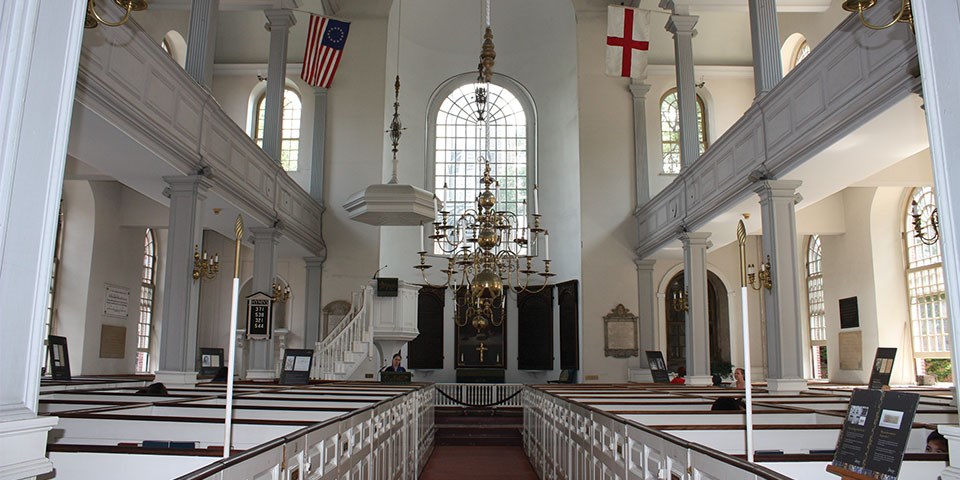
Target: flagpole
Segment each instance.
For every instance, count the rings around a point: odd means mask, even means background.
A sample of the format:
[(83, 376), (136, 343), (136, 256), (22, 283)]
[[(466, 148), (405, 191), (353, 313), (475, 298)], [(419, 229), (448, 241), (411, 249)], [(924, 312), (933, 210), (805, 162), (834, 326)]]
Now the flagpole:
[(231, 320), (228, 339), (229, 348), (227, 372), (227, 382), (224, 441), (223, 458), (229, 457), (232, 443), (232, 416), (236, 346), (236, 337), (239, 295), (239, 281), (240, 253), (244, 227), (242, 217), (238, 214), (235, 225), (235, 264), (232, 288)]
[(739, 256), (741, 284), (741, 301), (744, 359), (744, 372), (746, 407), (746, 423), (745, 427), (746, 439), (746, 458), (748, 462), (754, 462), (753, 435), (753, 421), (752, 414), (753, 404), (752, 397), (751, 368), (749, 330), (748, 289), (746, 269), (746, 235), (744, 223), (740, 219), (737, 226), (737, 237), (739, 248)]

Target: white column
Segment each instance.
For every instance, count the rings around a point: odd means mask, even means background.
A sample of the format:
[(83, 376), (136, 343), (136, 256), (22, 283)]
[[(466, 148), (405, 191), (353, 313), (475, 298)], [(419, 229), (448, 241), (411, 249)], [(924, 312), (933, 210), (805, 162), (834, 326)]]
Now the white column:
[(310, 191), (311, 196), (322, 205), (324, 204), (323, 197), (323, 188), (325, 164), (326, 127), (327, 107), (327, 88), (318, 87), (314, 87), (314, 96), (315, 100), (314, 119), (311, 176)]
[(326, 258), (325, 256), (304, 257), (306, 274), (305, 295), (306, 299), (305, 314), (304, 348), (314, 348), (314, 344), (321, 339), (320, 325), (322, 312), (322, 301), (321, 299), (323, 264)]
[[(254, 250), (252, 288), (252, 292), (262, 292), (268, 295), (272, 295), (272, 287), (275, 275), (277, 247), (281, 233), (278, 228), (268, 227), (254, 227), (249, 230), (253, 236)], [(250, 340), (247, 355), (248, 360), (247, 379), (254, 380), (263, 380), (274, 379), (276, 375), (274, 360), (274, 339)]]
[[(952, 336), (960, 329), (960, 303), (960, 229), (954, 208), (959, 206), (952, 193), (960, 192), (960, 163), (955, 161), (960, 152), (960, 138), (955, 133), (960, 127), (960, 91), (956, 83), (960, 76), (960, 63), (956, 62), (956, 47), (960, 42), (960, 3), (930, 0), (912, 1), (928, 131), (941, 234), (940, 243), (943, 255), (943, 267), (949, 308)], [(950, 452), (950, 465), (941, 475), (943, 479), (960, 479), (960, 427), (943, 425), (939, 428), (949, 440)], [(951, 342), (953, 365), (960, 365), (960, 346), (956, 340)], [(960, 369), (954, 368), (954, 385), (960, 385)], [(896, 28), (906, 28), (900, 24)]]
[[(672, 14), (664, 28), (673, 34), (675, 49), (675, 58), (678, 95), (678, 103), (680, 115), (680, 143), (681, 169), (691, 165), (699, 156), (699, 145), (696, 109), (696, 98), (692, 39), (696, 32), (694, 28), (698, 20), (698, 16)], [(661, 8), (666, 3), (672, 6), (673, 2), (661, 1)]]
[(216, 47), (217, 26), (220, 0), (192, 0), (185, 70), (197, 83), (209, 90), (212, 85), (215, 45)]
[(710, 366), (709, 335), (707, 284), (707, 268), (706, 253), (710, 232), (683, 232), (680, 237), (683, 246), (684, 258), (684, 282), (689, 307), (685, 315), (686, 327), (685, 348), (687, 376), (687, 384), (700, 385), (712, 385)]
[(775, 0), (749, 0), (751, 32), (756, 97), (759, 98), (772, 89), (782, 78), (782, 69), (780, 51), (780, 39), (778, 27)]
[(654, 279), (654, 267), (657, 260), (647, 259), (634, 259), (637, 270), (638, 288), (639, 343), (639, 368), (631, 368), (629, 377), (630, 381), (653, 382), (645, 352), (657, 349), (658, 338), (656, 317), (657, 295)]
[(807, 383), (803, 376), (802, 327), (800, 301), (799, 268), (797, 260), (797, 242), (795, 208), (796, 191), (802, 182), (787, 180), (766, 180), (761, 182), (756, 191), (760, 197), (762, 221), (762, 231), (763, 261), (769, 255), (772, 289), (761, 288), (764, 297), (767, 347), (768, 387), (771, 391), (797, 391), (806, 389)]
[(266, 27), (270, 32), (270, 45), (267, 75), (267, 85), (265, 94), (264, 117), (263, 150), (278, 163), (280, 162), (281, 132), (281, 122), (283, 98), (285, 88), (287, 51), (289, 30), (296, 22), (293, 13), (286, 9), (271, 9), (264, 11), (268, 21)]
[(44, 360), (43, 333), (57, 220), (81, 42), (86, 2), (53, 2), (37, 0), (3, 1), (0, 28), (0, 117), (0, 301), (5, 306), (0, 323), (0, 419), (0, 478), (24, 478), (44, 474), (54, 467), (45, 456), (47, 433), (58, 422), (56, 417), (38, 417), (39, 373)]
[(199, 290), (200, 280), (193, 280), (194, 248), (202, 243), (202, 205), (207, 190), (212, 184), (206, 177), (195, 175), (163, 178), (170, 185), (165, 191), (170, 199), (167, 249), (163, 296), (163, 317), (161, 326), (159, 361), (156, 381), (168, 384), (191, 384), (196, 382), (196, 368)]
[[(636, 186), (636, 203), (638, 207), (648, 201), (650, 197), (649, 176), (649, 168), (647, 150), (647, 137), (645, 111), (645, 97), (650, 89), (650, 85), (642, 82), (628, 85), (633, 101), (634, 151)], [(645, 365), (645, 356), (641, 355), (643, 365)]]

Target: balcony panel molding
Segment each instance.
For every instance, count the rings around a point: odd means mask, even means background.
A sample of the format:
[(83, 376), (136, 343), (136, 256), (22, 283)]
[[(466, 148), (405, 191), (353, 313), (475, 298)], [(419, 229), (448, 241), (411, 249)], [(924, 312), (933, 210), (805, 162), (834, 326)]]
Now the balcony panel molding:
[(104, 119), (154, 155), (150, 160), (167, 163), (161, 169), (169, 172), (170, 167), (186, 176), (207, 168), (213, 185), (210, 189), (262, 225), (272, 225), (279, 220), (289, 238), (315, 255), (325, 250), (320, 233), (323, 207), (305, 191), (275, 162), (221, 109), (215, 99), (187, 75), (133, 20), (122, 27), (88, 30), (82, 47), (76, 98), (77, 103)]
[(858, 17), (851, 15), (815, 49), (814, 53), (790, 73), (762, 98), (753, 104), (737, 122), (710, 146), (698, 160), (686, 168), (663, 190), (635, 211), (640, 239), (636, 251), (638, 258), (646, 258), (675, 239), (679, 228), (695, 230), (732, 205), (753, 194), (754, 181), (749, 178), (752, 172), (762, 171), (766, 178), (775, 179), (798, 166), (917, 90), (919, 85), (915, 39), (907, 28), (876, 31), (861, 27)]

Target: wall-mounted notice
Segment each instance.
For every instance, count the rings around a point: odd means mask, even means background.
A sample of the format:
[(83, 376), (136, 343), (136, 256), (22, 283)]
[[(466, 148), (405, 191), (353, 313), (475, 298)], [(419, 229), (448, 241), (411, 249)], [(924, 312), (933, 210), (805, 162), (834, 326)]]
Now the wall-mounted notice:
[(127, 328), (122, 326), (102, 325), (101, 330), (99, 358), (106, 358), (121, 359), (125, 357), (126, 334)]
[(129, 306), (130, 288), (109, 284), (105, 284), (105, 295), (103, 313), (106, 316), (126, 318), (128, 316)]
[(886, 480), (897, 480), (907, 442), (911, 431), (920, 395), (904, 392), (856, 389), (852, 394), (846, 419), (843, 425), (832, 464), (827, 466), (827, 471), (842, 477), (863, 478)]

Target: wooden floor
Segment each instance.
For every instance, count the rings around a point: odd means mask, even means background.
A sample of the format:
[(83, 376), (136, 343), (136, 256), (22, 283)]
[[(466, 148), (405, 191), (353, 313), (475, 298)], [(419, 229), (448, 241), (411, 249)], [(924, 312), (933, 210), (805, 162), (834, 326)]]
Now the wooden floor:
[(436, 446), (419, 480), (446, 480), (450, 479), (463, 480), (484, 480), (488, 479), (507, 480), (534, 480), (538, 479), (522, 448), (517, 446)]

